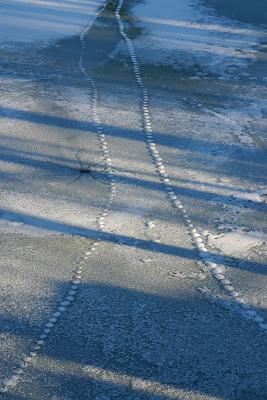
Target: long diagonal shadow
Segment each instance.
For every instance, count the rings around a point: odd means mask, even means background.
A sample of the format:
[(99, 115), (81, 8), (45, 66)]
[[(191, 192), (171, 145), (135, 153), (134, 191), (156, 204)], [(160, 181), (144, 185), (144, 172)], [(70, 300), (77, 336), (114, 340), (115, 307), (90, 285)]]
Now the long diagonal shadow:
[[(79, 173), (79, 166), (74, 160), (66, 159), (64, 163), (64, 158), (57, 160), (47, 160), (30, 157), (26, 154), (24, 155), (17, 152), (16, 153), (0, 154), (0, 160), (15, 163), (13, 164), (25, 165), (39, 169), (55, 172), (55, 168), (61, 171), (70, 171)], [(179, 195), (199, 200), (208, 201), (225, 204), (229, 203), (234, 204), (243, 204), (247, 207), (255, 209), (259, 211), (266, 211), (266, 205), (263, 203), (254, 203), (235, 196), (234, 199), (232, 195), (222, 194), (223, 193), (218, 194), (213, 192), (205, 191), (177, 185), (173, 184), (173, 187)], [(146, 179), (142, 179), (127, 175), (115, 174), (117, 181), (123, 184), (139, 186), (149, 190), (164, 190), (164, 184)], [(99, 178), (104, 180), (107, 179), (106, 173), (99, 171), (97, 173)], [(77, 167), (75, 169), (75, 162)]]
[[(197, 249), (189, 249), (172, 245), (157, 243), (151, 240), (146, 240), (110, 232), (101, 232), (95, 229), (81, 227), (51, 220), (46, 218), (33, 216), (5, 209), (0, 209), (0, 217), (2, 213), (2, 218), (12, 221), (20, 221), (26, 224), (53, 232), (58, 232), (64, 234), (76, 235), (92, 239), (98, 239), (105, 242), (116, 243), (157, 253), (165, 254), (193, 260), (199, 260)], [(256, 262), (251, 262), (247, 260), (214, 253), (212, 252), (208, 252), (204, 255), (212, 260), (224, 265), (228, 265), (232, 267), (250, 271), (264, 275), (267, 274), (267, 265)]]
[[(2, 147), (2, 151), (6, 154), (10, 155), (10, 159), (12, 153), (15, 163), (15, 155), (17, 151), (21, 157), (22, 153), (24, 158), (29, 159), (32, 157), (47, 161), (44, 154), (40, 152), (36, 151), (27, 151), (20, 149), (15, 151), (15, 146), (17, 143), (17, 138), (10, 137), (10, 135), (1, 135), (2, 140), (8, 142), (14, 145), (6, 146), (6, 145)], [(206, 182), (203, 180), (197, 180), (186, 178), (179, 177), (179, 182), (194, 184), (210, 188), (223, 189), (230, 190), (233, 192), (237, 192), (244, 193), (248, 191), (246, 189), (239, 186), (234, 186), (221, 183), (210, 182)], [(68, 165), (75, 163), (75, 165), (80, 164), (72, 158), (65, 156), (61, 156), (54, 154), (53, 155), (51, 151), (53, 161), (54, 160), (57, 162), (61, 162)], [(40, 146), (44, 145), (50, 148), (54, 148), (58, 146), (54, 143), (51, 143), (33, 139), (27, 138), (26, 142), (34, 145)], [(131, 174), (135, 172), (133, 169), (129, 168), (122, 167), (118, 165), (114, 165), (113, 169), (119, 172), (129, 173)], [(146, 171), (142, 171), (142, 176), (153, 177), (157, 177), (157, 174)], [(61, 143), (60, 146), (67, 150), (73, 151), (73, 146)], [(174, 180), (173, 176), (169, 175), (170, 179)], [(20, 139), (20, 143), (24, 141), (21, 137)]]
[[(223, 143), (224, 142), (214, 143), (194, 137), (193, 139), (179, 136), (179, 137), (174, 134), (166, 134), (159, 132), (155, 132), (155, 136), (161, 145), (202, 153), (211, 154), (212, 151), (218, 151), (218, 147), (222, 151), (231, 152), (231, 155), (227, 155), (228, 159), (235, 157), (234, 153), (238, 153), (238, 159), (242, 158), (247, 161), (251, 161), (251, 157), (255, 160), (255, 150), (251, 150), (240, 145)], [(96, 127), (93, 122), (83, 121), (63, 117), (48, 115), (36, 112), (20, 110), (4, 107), (0, 108), (0, 117), (5, 118), (14, 119), (22, 121), (27, 121), (40, 124), (75, 130), (96, 132)], [(115, 126), (102, 125), (106, 135), (110, 136), (119, 137), (123, 139), (138, 141), (144, 141), (143, 131)], [(261, 164), (265, 164), (264, 155), (261, 150), (257, 150), (257, 163)]]

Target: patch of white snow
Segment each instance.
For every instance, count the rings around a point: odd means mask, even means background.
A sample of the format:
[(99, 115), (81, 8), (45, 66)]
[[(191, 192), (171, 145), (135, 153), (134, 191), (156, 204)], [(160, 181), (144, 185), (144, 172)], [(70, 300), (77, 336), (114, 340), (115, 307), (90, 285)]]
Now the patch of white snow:
[(222, 235), (209, 235), (209, 245), (214, 246), (220, 250), (225, 254), (231, 256), (241, 254), (248, 251), (252, 247), (262, 245), (267, 239), (267, 235), (260, 231), (246, 231), (245, 228), (239, 227), (230, 232), (227, 232)]

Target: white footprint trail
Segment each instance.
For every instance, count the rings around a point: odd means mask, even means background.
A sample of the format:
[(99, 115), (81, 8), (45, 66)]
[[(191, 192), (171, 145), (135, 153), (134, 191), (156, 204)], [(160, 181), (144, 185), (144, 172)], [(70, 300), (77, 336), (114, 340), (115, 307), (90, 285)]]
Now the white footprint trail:
[[(0, 387), (0, 393), (5, 393), (16, 386), (17, 383), (21, 380), (26, 368), (37, 356), (40, 350), (43, 349), (49, 336), (62, 316), (66, 313), (70, 306), (75, 302), (81, 280), (85, 262), (96, 249), (101, 239), (94, 241), (85, 253), (81, 255), (73, 274), (67, 293), (60, 301), (56, 309), (49, 317), (43, 328), (42, 332), (38, 337), (29, 353), (25, 355), (22, 360), (9, 378), (4, 381)], [(105, 223), (105, 219), (109, 211), (114, 200), (114, 196), (116, 191), (116, 185), (111, 161), (108, 150), (106, 139), (101, 126), (98, 114), (98, 89), (93, 79), (87, 71), (84, 65), (84, 51), (86, 47), (85, 36), (96, 19), (106, 6), (105, 4), (98, 12), (95, 17), (80, 35), (81, 49), (79, 64), (79, 68), (89, 82), (92, 92), (92, 100), (93, 120), (96, 127), (98, 137), (103, 158), (104, 169), (109, 179), (109, 197), (105, 208), (101, 211), (96, 220), (96, 224), (99, 232), (104, 231)]]
[(175, 193), (167, 173), (162, 159), (155, 143), (148, 101), (149, 101), (148, 91), (144, 85), (138, 60), (133, 43), (125, 31), (125, 27), (120, 15), (124, 0), (119, 0), (118, 5), (115, 11), (115, 15), (120, 33), (127, 46), (131, 60), (134, 74), (136, 82), (140, 89), (141, 95), (141, 101), (143, 128), (145, 135), (147, 148), (154, 164), (156, 170), (163, 184), (168, 199), (173, 207), (181, 213), (185, 224), (186, 225), (193, 244), (197, 249), (200, 258), (208, 267), (212, 275), (231, 298), (238, 307), (244, 317), (255, 321), (263, 331), (267, 332), (267, 323), (250, 304), (247, 304), (245, 300), (237, 291), (230, 280), (226, 278), (225, 268), (217, 264), (209, 254), (209, 252), (203, 240), (203, 237), (191, 220), (184, 206)]

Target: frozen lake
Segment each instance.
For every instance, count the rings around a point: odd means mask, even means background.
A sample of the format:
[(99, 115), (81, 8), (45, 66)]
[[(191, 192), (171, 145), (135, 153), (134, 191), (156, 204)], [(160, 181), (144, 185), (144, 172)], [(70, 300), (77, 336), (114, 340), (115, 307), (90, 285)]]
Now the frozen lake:
[(242, 10), (236, 6), (241, 1), (215, 0), (112, 0), (100, 10), (101, 1), (79, 0), (53, 1), (0, 1), (0, 277), (0, 396), (5, 400), (260, 400), (267, 399), (267, 261), (266, 234), (267, 171), (266, 118), (267, 103), (266, 76), (266, 34), (262, 21), (265, 9), (254, 9), (262, 0), (242, 1)]

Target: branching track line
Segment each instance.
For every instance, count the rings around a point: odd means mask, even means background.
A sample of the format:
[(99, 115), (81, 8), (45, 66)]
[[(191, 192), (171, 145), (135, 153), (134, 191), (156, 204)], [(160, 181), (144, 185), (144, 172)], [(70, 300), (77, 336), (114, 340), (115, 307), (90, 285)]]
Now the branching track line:
[[(10, 377), (4, 381), (0, 387), (0, 393), (6, 393), (15, 386), (21, 380), (26, 368), (37, 356), (41, 349), (45, 347), (48, 337), (54, 329), (57, 323), (75, 301), (77, 297), (78, 290), (80, 285), (85, 262), (96, 249), (99, 244), (99, 240), (95, 240), (90, 246), (86, 252), (81, 257), (78, 261), (68, 288), (67, 292), (64, 297), (60, 300), (56, 309), (49, 317), (43, 328), (41, 333), (34, 343), (29, 353), (25, 355)], [(104, 231), (105, 223), (105, 219), (113, 204), (116, 187), (115, 179), (109, 154), (106, 139), (100, 121), (98, 114), (98, 90), (95, 82), (86, 69), (84, 63), (86, 45), (85, 36), (99, 15), (107, 5), (105, 3), (90, 23), (80, 35), (81, 49), (79, 63), (79, 68), (89, 83), (92, 94), (92, 102), (93, 120), (96, 127), (99, 142), (103, 161), (104, 170), (109, 179), (109, 194), (107, 203), (104, 209), (101, 211), (96, 219), (96, 224), (100, 232)]]
[(150, 112), (148, 91), (143, 82), (140, 66), (132, 40), (128, 36), (126, 32), (124, 23), (121, 18), (120, 14), (123, 6), (124, 0), (119, 0), (115, 11), (115, 15), (120, 33), (127, 46), (132, 65), (133, 73), (141, 94), (141, 109), (143, 130), (145, 135), (146, 145), (149, 154), (155, 167), (157, 173), (163, 185), (167, 197), (172, 207), (181, 213), (184, 222), (188, 230), (192, 243), (197, 249), (200, 258), (210, 270), (211, 274), (226, 292), (245, 318), (255, 321), (262, 330), (267, 332), (267, 324), (263, 317), (258, 314), (245, 300), (237, 291), (230, 280), (226, 278), (226, 274), (225, 267), (218, 265), (212, 257), (208, 254), (209, 252), (203, 240), (203, 237), (191, 220), (184, 206), (176, 194), (167, 173), (162, 159), (156, 146), (153, 132)]

